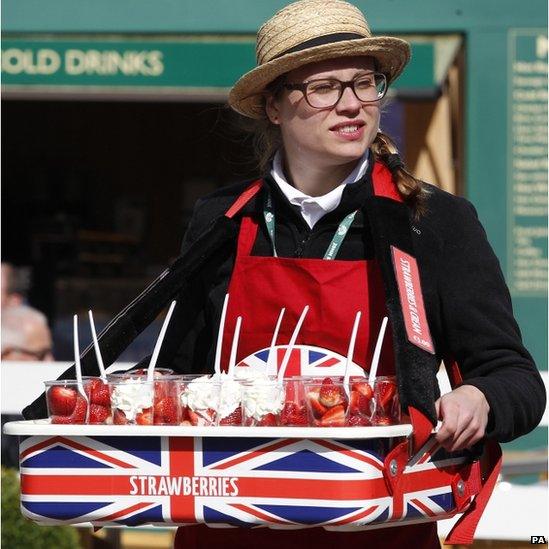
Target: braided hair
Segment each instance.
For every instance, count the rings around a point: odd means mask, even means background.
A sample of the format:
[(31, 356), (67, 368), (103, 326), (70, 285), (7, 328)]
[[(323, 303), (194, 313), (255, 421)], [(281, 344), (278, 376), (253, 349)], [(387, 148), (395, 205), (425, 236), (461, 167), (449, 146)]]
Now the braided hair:
[(426, 198), (429, 192), (425, 184), (420, 180), (414, 177), (407, 169), (398, 152), (396, 145), (392, 139), (379, 130), (371, 146), (371, 148), (375, 159), (385, 164), (390, 171), (399, 192), (406, 204), (410, 206), (414, 213), (416, 219), (426, 212)]

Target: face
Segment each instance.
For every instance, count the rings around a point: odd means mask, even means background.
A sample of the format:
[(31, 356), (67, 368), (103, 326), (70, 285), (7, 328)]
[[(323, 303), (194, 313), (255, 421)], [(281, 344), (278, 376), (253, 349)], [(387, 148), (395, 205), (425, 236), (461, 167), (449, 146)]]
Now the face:
[[(326, 109), (317, 109), (310, 106), (301, 91), (284, 89), (279, 95), (267, 99), (267, 115), (272, 123), (280, 126), (285, 152), (290, 159), (298, 157), (305, 162), (310, 162), (319, 167), (326, 167), (344, 165), (359, 159), (374, 140), (379, 128), (380, 114), (380, 102), (365, 104), (359, 101), (351, 88), (346, 87), (337, 105)], [(348, 81), (375, 70), (373, 59), (368, 57), (351, 57), (324, 61), (310, 64), (290, 72), (286, 76), (286, 83), (303, 83), (314, 79), (329, 78)]]

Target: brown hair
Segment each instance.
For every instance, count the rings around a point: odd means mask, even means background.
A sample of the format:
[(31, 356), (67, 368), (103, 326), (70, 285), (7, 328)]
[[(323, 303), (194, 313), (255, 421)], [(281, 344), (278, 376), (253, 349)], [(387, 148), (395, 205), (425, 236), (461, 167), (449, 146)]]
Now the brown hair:
[(417, 219), (426, 212), (426, 198), (429, 192), (424, 182), (414, 177), (407, 169), (399, 154), (395, 142), (388, 136), (379, 130), (371, 146), (371, 150), (375, 160), (383, 162), (391, 172), (394, 181), (400, 194), (405, 202), (413, 209), (415, 218)]

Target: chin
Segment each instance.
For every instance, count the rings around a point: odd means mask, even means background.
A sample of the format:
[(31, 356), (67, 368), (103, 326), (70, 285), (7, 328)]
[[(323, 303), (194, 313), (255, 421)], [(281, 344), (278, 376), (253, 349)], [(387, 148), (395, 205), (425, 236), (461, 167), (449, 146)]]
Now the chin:
[(367, 146), (363, 144), (353, 143), (349, 143), (344, 146), (334, 147), (330, 151), (326, 151), (328, 155), (334, 158), (337, 158), (341, 161), (337, 163), (346, 163), (358, 160), (362, 157), (367, 149)]

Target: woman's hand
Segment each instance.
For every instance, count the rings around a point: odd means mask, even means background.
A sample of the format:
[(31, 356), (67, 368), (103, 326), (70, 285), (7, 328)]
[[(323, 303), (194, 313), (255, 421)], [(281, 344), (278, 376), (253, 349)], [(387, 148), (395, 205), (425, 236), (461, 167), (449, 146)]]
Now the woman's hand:
[(456, 451), (470, 448), (477, 442), (484, 437), (486, 426), (488, 422), (489, 405), (483, 393), (473, 385), (463, 385), (437, 399), (435, 404), (438, 418), (442, 420), (442, 424), (436, 436), (437, 441), (448, 451)]

